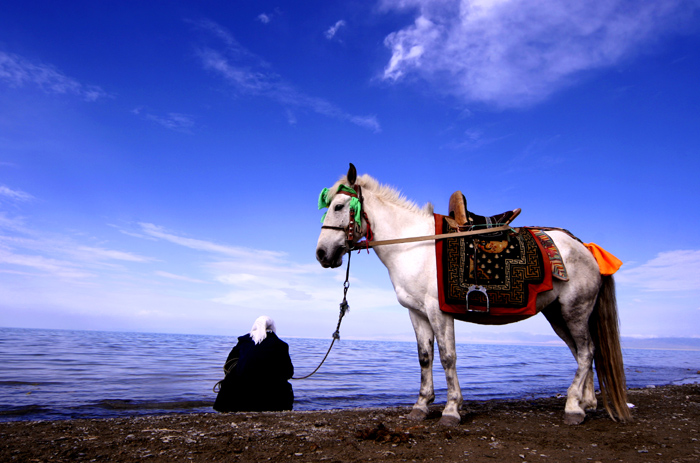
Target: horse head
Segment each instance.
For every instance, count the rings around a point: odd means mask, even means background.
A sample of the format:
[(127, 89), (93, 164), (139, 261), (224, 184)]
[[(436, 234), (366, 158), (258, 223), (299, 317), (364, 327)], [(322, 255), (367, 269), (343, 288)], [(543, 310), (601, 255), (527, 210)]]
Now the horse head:
[(319, 198), (319, 209), (327, 207), (328, 209), (322, 220), (323, 226), (317, 243), (316, 254), (317, 259), (324, 268), (336, 268), (342, 265), (342, 257), (362, 235), (361, 202), (361, 196), (356, 190), (357, 172), (354, 165), (350, 164), (349, 170), (345, 178), (341, 178), (331, 189), (324, 188)]

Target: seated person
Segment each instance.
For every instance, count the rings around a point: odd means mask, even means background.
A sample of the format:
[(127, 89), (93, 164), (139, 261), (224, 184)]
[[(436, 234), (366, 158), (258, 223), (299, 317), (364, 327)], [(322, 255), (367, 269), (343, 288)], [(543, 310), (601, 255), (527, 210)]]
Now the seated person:
[(220, 412), (249, 411), (270, 411), (291, 410), (294, 398), (292, 386), (288, 381), (293, 375), (293, 367), (289, 354), (288, 344), (278, 338), (275, 333), (274, 321), (264, 315), (255, 321), (250, 333), (239, 337), (237, 345), (231, 350), (224, 368), (226, 376), (220, 383), (220, 388), (213, 408)]

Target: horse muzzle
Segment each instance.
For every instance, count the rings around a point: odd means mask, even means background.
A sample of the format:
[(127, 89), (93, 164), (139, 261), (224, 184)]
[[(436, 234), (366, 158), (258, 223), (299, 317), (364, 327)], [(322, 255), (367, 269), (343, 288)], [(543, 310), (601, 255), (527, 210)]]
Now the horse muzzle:
[(345, 253), (346, 249), (340, 246), (329, 252), (323, 247), (318, 247), (316, 253), (316, 257), (322, 267), (327, 268), (336, 268), (342, 266), (342, 258)]

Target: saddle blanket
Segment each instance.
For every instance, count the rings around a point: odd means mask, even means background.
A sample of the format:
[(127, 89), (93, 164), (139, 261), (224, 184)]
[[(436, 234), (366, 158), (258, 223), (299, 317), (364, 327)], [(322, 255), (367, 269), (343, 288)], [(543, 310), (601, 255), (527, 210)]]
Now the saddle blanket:
[(542, 245), (550, 261), (552, 269), (552, 275), (556, 278), (563, 281), (567, 281), (569, 280), (567, 272), (560, 253), (556, 245), (549, 235), (548, 235), (542, 230), (534, 229), (527, 227), (539, 241)]
[(526, 227), (539, 239), (546, 251), (552, 265), (553, 276), (564, 281), (568, 281), (568, 275), (557, 247), (546, 232), (549, 231), (560, 231), (565, 233), (586, 247), (591, 253), (596, 260), (600, 270), (601, 275), (607, 276), (612, 275), (623, 265), (622, 261), (612, 254), (595, 243), (585, 243), (566, 229), (547, 227)]
[[(537, 237), (536, 231), (528, 228), (436, 241), (436, 255), (439, 301), (441, 310), (461, 320), (484, 324), (503, 324), (521, 320), (537, 314), (536, 299), (538, 294), (552, 289), (552, 278), (554, 273), (559, 278), (567, 278), (565, 269), (555, 245), (547, 235)], [(442, 215), (435, 214), (435, 234), (455, 232)], [(489, 308), (484, 293), (475, 291), (469, 292), (469, 302), (467, 311), (467, 294), (472, 285), (483, 286), (487, 291)], [(553, 268), (550, 254), (556, 262)]]

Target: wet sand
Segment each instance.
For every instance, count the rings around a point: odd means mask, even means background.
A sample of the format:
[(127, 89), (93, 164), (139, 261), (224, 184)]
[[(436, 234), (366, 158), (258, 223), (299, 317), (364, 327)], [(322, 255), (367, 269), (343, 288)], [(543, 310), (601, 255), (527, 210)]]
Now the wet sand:
[(634, 422), (623, 424), (613, 422), (602, 409), (588, 413), (583, 424), (576, 426), (563, 425), (564, 398), (476, 401), (464, 401), (461, 425), (453, 428), (438, 426), (440, 407), (433, 407), (427, 420), (417, 423), (406, 419), (409, 408), (337, 410), (331, 411), (219, 414), (176, 414), (130, 418), (0, 423), (0, 462), (35, 462), (101, 461), (120, 462), (146, 461), (155, 462), (188, 461), (313, 461), (336, 462), (377, 461), (555, 462), (700, 462), (700, 384), (629, 390), (629, 401), (634, 404)]

